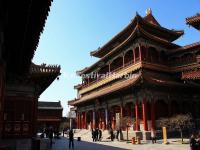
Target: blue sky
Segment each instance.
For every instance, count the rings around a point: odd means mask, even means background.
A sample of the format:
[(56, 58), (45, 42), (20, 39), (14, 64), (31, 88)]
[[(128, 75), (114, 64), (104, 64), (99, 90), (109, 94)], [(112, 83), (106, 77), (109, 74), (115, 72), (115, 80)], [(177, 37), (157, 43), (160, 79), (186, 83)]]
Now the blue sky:
[(76, 92), (73, 87), (81, 81), (80, 77), (76, 76), (75, 72), (97, 61), (97, 59), (89, 55), (90, 51), (95, 50), (104, 44), (125, 27), (134, 18), (136, 11), (143, 17), (147, 8), (151, 8), (154, 16), (161, 25), (170, 29), (184, 30), (185, 34), (178, 40), (174, 42), (181, 45), (190, 44), (194, 42), (200, 41), (200, 32), (185, 24), (185, 18), (194, 15), (199, 12), (200, 14), (200, 4), (199, 0), (165, 0), (167, 1), (159, 0), (54, 0), (52, 4), (51, 11), (47, 20), (43, 34), (41, 35), (40, 42), (34, 57), (33, 62), (37, 64), (47, 63), (48, 64), (57, 64), (61, 65), (61, 75), (59, 80), (55, 80), (49, 88), (41, 95), (39, 100), (46, 101), (61, 101), (64, 108), (64, 116), (68, 110), (67, 100), (70, 100), (76, 97)]

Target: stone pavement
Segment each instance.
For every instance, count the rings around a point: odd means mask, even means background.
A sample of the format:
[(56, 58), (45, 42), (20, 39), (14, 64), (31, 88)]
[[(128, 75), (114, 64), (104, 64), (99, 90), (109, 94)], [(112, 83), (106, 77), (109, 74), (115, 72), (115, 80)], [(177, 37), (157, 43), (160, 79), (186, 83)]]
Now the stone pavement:
[[(128, 150), (126, 149), (133, 150), (189, 150), (189, 144), (180, 144), (175, 142), (171, 142), (174, 140), (169, 140), (171, 144), (167, 145), (162, 144), (162, 141), (158, 141), (158, 143), (156, 144), (151, 144), (150, 141), (146, 143), (143, 142), (142, 144), (138, 145), (134, 145), (130, 143), (115, 141), (112, 142), (108, 140), (106, 140), (99, 142), (92, 142), (92, 140), (84, 141), (80, 141), (80, 142), (75, 140), (74, 142), (75, 145), (74, 150)], [(54, 143), (52, 149), (53, 150), (65, 150), (69, 149), (68, 146), (68, 141), (66, 137), (59, 139), (54, 139)]]
[[(74, 140), (74, 150), (124, 150), (124, 148), (118, 148), (105, 145), (100, 145), (102, 144), (88, 142), (84, 141), (80, 141), (80, 142), (76, 140)], [(59, 139), (54, 139), (54, 143), (52, 147), (52, 150), (66, 150), (70, 149), (68, 147), (68, 139), (66, 138), (61, 137), (63, 138)]]

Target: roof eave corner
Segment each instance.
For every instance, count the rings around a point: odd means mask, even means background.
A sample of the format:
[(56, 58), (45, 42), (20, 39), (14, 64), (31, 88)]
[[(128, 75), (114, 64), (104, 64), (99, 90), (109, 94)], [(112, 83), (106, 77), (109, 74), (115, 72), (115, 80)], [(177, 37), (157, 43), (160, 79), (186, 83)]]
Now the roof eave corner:
[(74, 100), (70, 100), (68, 101), (68, 105), (73, 106), (75, 106), (74, 103), (76, 100), (75, 98)]
[(90, 52), (90, 56), (92, 56), (96, 57), (97, 50), (92, 51)]
[(82, 72), (80, 71), (76, 71), (76, 75), (79, 76), (83, 75), (82, 74)]

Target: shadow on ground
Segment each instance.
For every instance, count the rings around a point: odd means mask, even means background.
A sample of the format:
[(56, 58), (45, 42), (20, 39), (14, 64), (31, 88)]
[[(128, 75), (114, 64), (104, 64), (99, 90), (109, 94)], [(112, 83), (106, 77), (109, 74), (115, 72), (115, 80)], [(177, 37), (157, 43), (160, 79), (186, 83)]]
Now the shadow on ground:
[[(80, 141), (74, 140), (74, 150), (128, 150), (126, 149), (120, 148), (109, 146), (99, 144), (95, 143), (88, 142), (84, 141)], [(65, 150), (69, 149), (68, 146), (68, 139), (66, 138), (63, 138), (59, 139), (54, 139), (54, 143), (52, 147), (52, 150)]]

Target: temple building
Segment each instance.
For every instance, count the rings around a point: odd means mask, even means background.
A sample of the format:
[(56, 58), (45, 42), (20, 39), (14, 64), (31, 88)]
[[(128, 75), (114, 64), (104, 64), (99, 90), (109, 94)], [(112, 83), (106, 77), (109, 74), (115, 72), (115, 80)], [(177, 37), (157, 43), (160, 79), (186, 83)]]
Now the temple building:
[(200, 30), (200, 15), (198, 12), (197, 14), (191, 17), (186, 18), (186, 23), (192, 26), (198, 30)]
[[(183, 71), (182, 78), (182, 79), (187, 80), (196, 80), (194, 81), (199, 82), (200, 78), (200, 69), (198, 66), (197, 68), (193, 68), (188, 70), (184, 72)], [(196, 29), (200, 31), (200, 15), (199, 13), (194, 16), (187, 18), (186, 19), (186, 23), (190, 25)], [(190, 46), (192, 47), (200, 47), (200, 42), (196, 43), (195, 43)], [(200, 56), (197, 56), (197, 61), (200, 62)]]
[(38, 102), (38, 106), (37, 123), (37, 129), (39, 130), (43, 130), (45, 128), (52, 127), (56, 130), (58, 130), (60, 126), (62, 120), (62, 116), (63, 106), (62, 108), (60, 100), (59, 102), (52, 102), (40, 101)]
[(168, 29), (159, 24), (153, 15), (151, 10), (147, 9), (146, 16), (142, 17), (137, 13), (133, 20), (127, 26), (104, 45), (96, 50), (89, 53), (99, 59), (96, 63), (77, 72), (82, 78), (82, 83), (73, 87), (78, 90), (78, 97), (73, 100), (68, 101), (68, 104), (72, 106), (76, 109), (77, 121), (77, 128), (82, 129), (96, 128), (107, 129), (111, 127), (114, 129), (119, 128), (119, 119), (123, 123), (123, 118), (127, 118), (125, 125), (120, 122), (120, 126), (124, 131), (128, 125), (137, 135), (142, 134), (144, 139), (149, 137), (150, 131), (157, 128), (159, 119), (165, 117), (169, 117), (181, 113), (190, 113), (196, 119), (200, 119), (200, 83), (193, 80), (186, 80), (185, 73), (192, 70), (197, 70), (200, 66), (199, 62), (200, 50), (200, 43), (194, 43), (183, 47), (173, 42), (183, 35), (184, 31), (180, 30)]
[[(60, 74), (60, 66), (43, 64), (39, 66), (31, 62), (39, 42), (40, 36), (43, 30), (50, 8), (52, 0), (44, 0), (40, 1), (36, 0), (26, 1), (28, 0), (13, 1), (1, 0), (0, 3), (0, 70), (0, 137), (5, 138), (19, 139), (20, 138), (30, 138), (36, 135), (37, 112), (38, 100), (40, 96), (48, 87)], [(2, 144), (5, 144), (4, 140)]]

